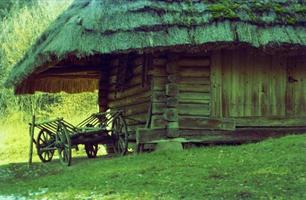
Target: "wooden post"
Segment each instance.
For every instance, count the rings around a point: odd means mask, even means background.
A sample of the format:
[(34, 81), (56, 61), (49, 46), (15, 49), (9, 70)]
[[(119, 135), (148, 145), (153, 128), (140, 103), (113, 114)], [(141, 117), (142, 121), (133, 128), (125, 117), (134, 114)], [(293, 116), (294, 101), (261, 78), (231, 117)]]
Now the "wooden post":
[(178, 73), (179, 69), (177, 61), (178, 60), (178, 56), (174, 55), (170, 55), (166, 68), (167, 72), (167, 82), (165, 86), (165, 91), (167, 99), (166, 102), (167, 107), (164, 112), (163, 116), (166, 121), (167, 121), (167, 135), (168, 137), (173, 138), (178, 137), (178, 131), (179, 127), (178, 120), (178, 97), (179, 93), (178, 82), (178, 78), (179, 74)]
[(211, 57), (212, 62), (211, 63), (211, 116), (214, 117), (223, 117), (222, 108), (222, 64), (221, 59), (222, 59), (221, 55), (221, 51), (219, 50), (220, 51), (215, 51)]
[(35, 119), (35, 115), (32, 116), (32, 121), (30, 127), (29, 133), (30, 137), (30, 141), (29, 160), (28, 162), (29, 166), (30, 167), (32, 163), (33, 149), (34, 135)]
[(108, 102), (109, 84), (109, 80), (107, 79), (108, 77), (108, 72), (103, 72), (106, 74), (102, 74), (105, 76), (101, 76), (99, 81), (99, 85), (98, 98), (99, 112), (106, 112), (108, 108)]

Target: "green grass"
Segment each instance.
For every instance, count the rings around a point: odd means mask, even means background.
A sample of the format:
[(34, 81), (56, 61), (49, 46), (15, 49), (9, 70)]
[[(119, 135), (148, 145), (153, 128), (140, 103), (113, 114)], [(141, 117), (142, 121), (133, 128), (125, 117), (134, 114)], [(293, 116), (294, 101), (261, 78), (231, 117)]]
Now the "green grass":
[(297, 135), (284, 137), (279, 139), (271, 139), (260, 143), (237, 146), (226, 146), (199, 148), (175, 152), (160, 152), (122, 157), (112, 158), (101, 156), (95, 159), (88, 159), (80, 157), (74, 158), (71, 167), (63, 167), (57, 159), (48, 164), (36, 163), (29, 170), (25, 162), (12, 163), (2, 164), (0, 168), (0, 195), (12, 195), (34, 199), (146, 199), (287, 199), (306, 199), (306, 135)]

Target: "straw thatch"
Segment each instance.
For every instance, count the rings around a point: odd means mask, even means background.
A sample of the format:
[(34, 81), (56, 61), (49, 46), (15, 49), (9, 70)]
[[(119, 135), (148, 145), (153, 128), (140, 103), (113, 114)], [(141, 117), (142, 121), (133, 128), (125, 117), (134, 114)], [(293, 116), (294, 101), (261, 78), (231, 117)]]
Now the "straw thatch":
[(163, 48), (170, 48), (176, 46), (203, 46), (208, 45), (217, 48), (219, 43), (226, 44), (245, 44), (256, 48), (273, 49), (292, 49), (305, 51), (306, 41), (306, 3), (302, 0), (220, 0), (126, 0), (76, 0), (67, 11), (62, 14), (37, 41), (25, 56), (13, 69), (7, 82), (7, 86), (15, 86), (16, 93), (30, 93), (36, 90), (55, 92), (62, 90), (70, 92), (77, 92), (91, 90), (98, 84), (96, 79), (91, 84), (89, 79), (84, 81), (68, 83), (68, 81), (47, 81), (50, 86), (37, 86), (45, 83), (41, 80), (35, 82), (35, 72), (64, 60), (67, 56), (72, 54), (78, 57), (85, 57), (90, 55), (124, 53), (133, 51), (140, 52)]

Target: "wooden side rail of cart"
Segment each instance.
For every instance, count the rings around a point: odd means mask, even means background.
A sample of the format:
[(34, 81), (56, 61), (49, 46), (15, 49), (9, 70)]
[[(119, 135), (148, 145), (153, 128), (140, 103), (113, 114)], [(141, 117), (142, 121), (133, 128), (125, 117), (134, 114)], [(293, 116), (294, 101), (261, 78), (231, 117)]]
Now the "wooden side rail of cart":
[[(35, 123), (35, 116), (30, 124), (30, 135), (31, 139), (30, 156), (29, 162), (32, 162), (33, 142), (36, 146), (38, 156), (42, 162), (48, 162), (52, 160), (55, 150), (58, 151), (60, 161), (69, 166), (71, 163), (71, 150), (80, 144), (84, 144), (87, 155), (90, 159), (96, 157), (98, 149), (98, 144), (103, 144), (112, 145), (115, 153), (123, 155), (127, 152), (128, 142), (128, 129), (125, 120), (122, 115), (122, 111), (110, 111), (112, 112), (95, 113), (90, 116), (75, 126), (61, 118)], [(36, 140), (35, 141), (34, 134), (36, 128), (39, 132)]]

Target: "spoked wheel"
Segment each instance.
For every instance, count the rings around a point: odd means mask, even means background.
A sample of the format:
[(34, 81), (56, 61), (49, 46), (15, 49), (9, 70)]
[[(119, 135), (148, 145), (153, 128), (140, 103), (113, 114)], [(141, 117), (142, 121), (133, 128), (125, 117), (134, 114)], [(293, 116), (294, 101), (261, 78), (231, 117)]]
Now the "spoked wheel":
[(60, 123), (58, 124), (57, 135), (57, 147), (60, 161), (65, 165), (70, 166), (71, 162), (71, 142), (70, 137), (66, 128), (62, 123)]
[(37, 139), (36, 147), (37, 149), (37, 153), (39, 157), (42, 162), (50, 162), (52, 159), (54, 154), (55, 144), (55, 134), (45, 129), (42, 129), (39, 133)]
[(98, 144), (85, 144), (85, 150), (88, 158), (95, 158), (97, 154), (98, 150)]
[(111, 131), (112, 136), (114, 139), (113, 148), (116, 154), (123, 155), (124, 155), (127, 153), (128, 143), (128, 131), (127, 126), (125, 121), (121, 115), (119, 115), (113, 119), (112, 128), (112, 133)]

